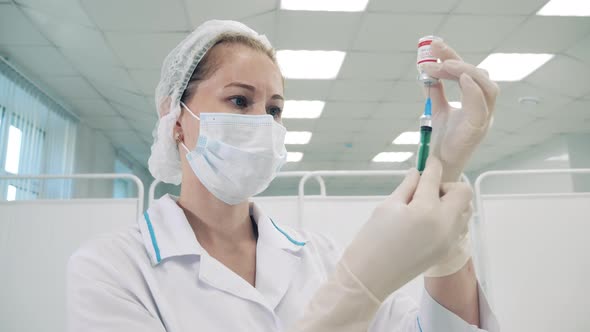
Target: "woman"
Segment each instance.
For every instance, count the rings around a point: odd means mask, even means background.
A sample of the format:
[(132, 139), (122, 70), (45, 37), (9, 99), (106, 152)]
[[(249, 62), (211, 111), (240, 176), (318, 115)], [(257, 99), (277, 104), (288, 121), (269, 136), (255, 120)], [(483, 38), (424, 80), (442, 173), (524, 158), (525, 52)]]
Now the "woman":
[[(473, 150), (486, 132), (497, 89), (484, 73), (465, 63), (448, 47), (436, 43), (435, 51), (444, 62), (427, 68), (433, 76), (459, 80), (462, 87), (464, 111), (449, 110), (441, 86), (432, 89), (435, 111), (435, 130), (441, 133), (435, 153), (443, 162), (433, 157), (423, 175), (411, 170), (402, 184), (377, 209), (342, 257), (331, 242), (322, 236), (282, 226), (247, 200), (267, 187), (285, 161), (284, 137), (286, 130), (281, 123), (281, 110), (283, 106), (283, 79), (268, 40), (242, 24), (230, 21), (209, 21), (200, 26), (175, 48), (164, 61), (161, 80), (155, 92), (159, 118), (149, 164), (150, 170), (156, 179), (181, 185), (180, 197), (165, 196), (153, 203), (138, 224), (125, 232), (99, 237), (81, 248), (71, 257), (68, 268), (68, 318), (70, 331), (277, 331), (287, 329), (294, 331), (360, 330), (383, 331), (472, 331), (475, 324), (495, 330), (495, 321), (477, 285), (466, 238), (470, 193), (462, 184), (441, 185), (441, 180), (455, 181)], [(424, 298), (419, 306), (394, 290), (426, 270)]]

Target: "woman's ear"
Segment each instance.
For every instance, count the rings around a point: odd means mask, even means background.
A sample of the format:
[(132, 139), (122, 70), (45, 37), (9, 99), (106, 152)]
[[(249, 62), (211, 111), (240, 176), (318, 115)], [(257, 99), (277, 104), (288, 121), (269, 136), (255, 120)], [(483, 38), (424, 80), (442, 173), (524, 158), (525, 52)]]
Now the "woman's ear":
[(174, 127), (173, 132), (174, 132), (173, 136), (176, 142), (176, 144), (178, 144), (184, 140), (184, 137), (182, 127), (179, 120), (177, 120)]

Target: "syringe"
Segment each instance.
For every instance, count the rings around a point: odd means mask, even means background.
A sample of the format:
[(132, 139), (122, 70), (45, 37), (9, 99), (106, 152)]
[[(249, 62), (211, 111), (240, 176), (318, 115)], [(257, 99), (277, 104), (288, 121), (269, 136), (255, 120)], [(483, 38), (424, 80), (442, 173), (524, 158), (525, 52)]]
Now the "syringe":
[(423, 115), (420, 118), (420, 140), (418, 152), (417, 157), (417, 169), (421, 174), (425, 168), (426, 163), (429, 153), (431, 136), (432, 132), (432, 105), (430, 95), (430, 86), (428, 89), (428, 98), (427, 98)]

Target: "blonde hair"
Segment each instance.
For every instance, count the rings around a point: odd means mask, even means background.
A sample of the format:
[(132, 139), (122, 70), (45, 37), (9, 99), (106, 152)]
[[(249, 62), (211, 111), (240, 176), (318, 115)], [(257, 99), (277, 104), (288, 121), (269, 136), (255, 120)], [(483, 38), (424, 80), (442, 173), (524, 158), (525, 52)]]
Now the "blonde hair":
[(181, 97), (181, 101), (186, 102), (193, 96), (200, 82), (209, 78), (219, 67), (221, 61), (211, 56), (212, 51), (216, 46), (224, 44), (237, 44), (246, 46), (254, 50), (259, 51), (267, 55), (274, 63), (278, 65), (276, 58), (275, 50), (266, 46), (260, 41), (249, 36), (235, 33), (223, 33), (216, 40), (196, 67), (190, 78), (186, 88)]

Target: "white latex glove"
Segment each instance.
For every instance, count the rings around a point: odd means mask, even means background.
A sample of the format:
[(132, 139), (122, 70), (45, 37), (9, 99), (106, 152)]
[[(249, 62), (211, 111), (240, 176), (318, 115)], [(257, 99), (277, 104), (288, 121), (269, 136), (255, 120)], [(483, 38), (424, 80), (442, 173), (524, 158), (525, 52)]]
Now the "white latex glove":
[[(458, 241), (456, 245), (449, 250), (448, 254), (434, 265), (424, 272), (424, 277), (441, 277), (453, 274), (463, 268), (471, 257), (471, 244), (469, 231), (467, 231), (463, 237)], [(453, 184), (444, 184), (441, 189), (441, 193), (444, 195)], [(472, 207), (470, 204), (469, 211), (469, 216), (472, 216)]]
[(294, 332), (345, 331), (366, 331), (381, 303), (393, 292), (442, 259), (464, 236), (470, 215), (470, 201), (473, 194), (467, 184), (457, 183), (443, 186), (447, 193), (440, 197), (442, 166), (437, 158), (430, 158), (421, 177), (415, 169), (410, 171), (398, 188), (375, 209), (372, 215), (345, 251), (334, 272), (314, 296), (306, 310), (304, 317), (290, 331)]
[(443, 182), (454, 182), (458, 179), (470, 157), (484, 137), (490, 125), (495, 107), (496, 98), (499, 92), (499, 88), (497, 84), (489, 79), (489, 74), (484, 70), (464, 62), (454, 50), (441, 41), (432, 41), (432, 53), (441, 60), (441, 63), (423, 63), (423, 68), (429, 75), (444, 80), (459, 81), (462, 97), (462, 109), (456, 109), (450, 106), (444, 92), (444, 87), (442, 81), (430, 88), (433, 116), (433, 133), (431, 154), (439, 158), (443, 164)]

